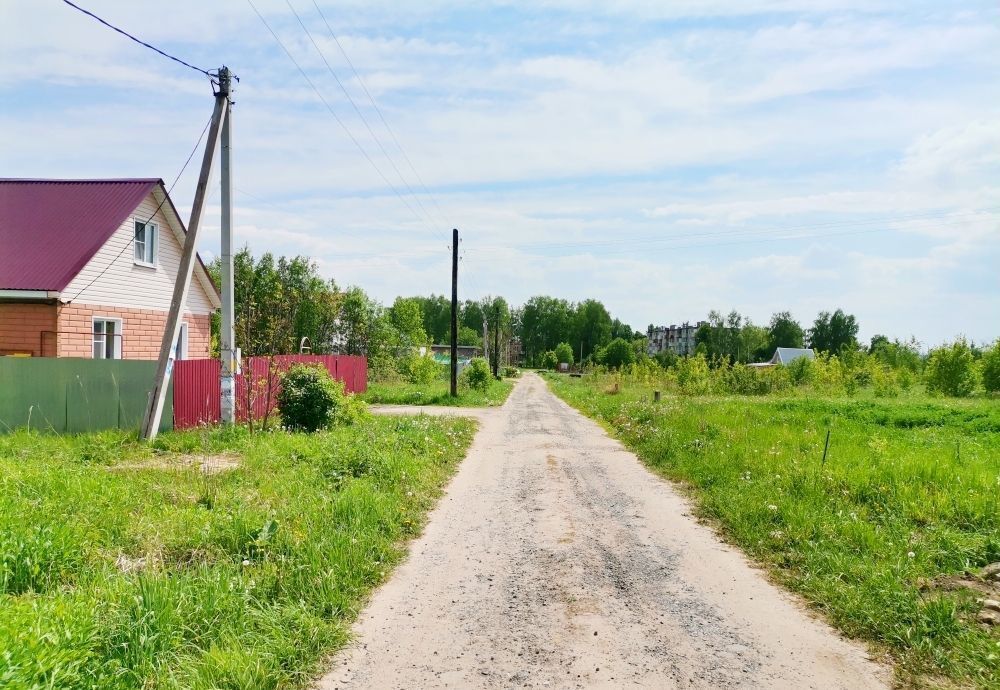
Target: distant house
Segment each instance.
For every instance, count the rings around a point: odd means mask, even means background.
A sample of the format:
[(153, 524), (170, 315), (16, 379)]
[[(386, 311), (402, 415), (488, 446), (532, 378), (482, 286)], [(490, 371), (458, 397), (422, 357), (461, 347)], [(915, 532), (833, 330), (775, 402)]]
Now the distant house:
[(810, 360), (815, 359), (815, 354), (813, 350), (808, 348), (792, 348), (778, 347), (769, 361), (760, 363), (750, 364), (749, 366), (760, 368), (772, 367), (779, 364), (783, 365), (787, 365), (796, 360), (801, 358), (805, 358)]
[(654, 327), (651, 324), (647, 332), (647, 353), (652, 356), (665, 351), (669, 351), (682, 356), (693, 354), (696, 348), (696, 335), (698, 328), (707, 322), (699, 321), (694, 324), (686, 322), (680, 325), (673, 324), (669, 326)]
[[(156, 359), (159, 352), (186, 230), (160, 179), (80, 180), (0, 180), (0, 355), (121, 359)], [(222, 302), (200, 258), (195, 266), (176, 350), (177, 359), (209, 357), (211, 316)]]
[[(458, 345), (457, 350), (459, 362), (467, 361), (473, 358), (482, 356), (482, 349), (476, 346)], [(450, 354), (451, 350), (450, 345), (444, 344), (433, 344), (431, 347), (431, 353), (434, 358), (442, 362), (450, 362)]]

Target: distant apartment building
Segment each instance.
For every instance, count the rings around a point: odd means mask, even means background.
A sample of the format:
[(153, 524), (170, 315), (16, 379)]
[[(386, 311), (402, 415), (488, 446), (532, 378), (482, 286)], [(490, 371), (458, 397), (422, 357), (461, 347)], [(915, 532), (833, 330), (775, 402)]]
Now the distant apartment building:
[(647, 349), (650, 356), (661, 352), (668, 351), (681, 356), (693, 354), (696, 347), (696, 333), (698, 328), (707, 322), (699, 321), (694, 324), (687, 322), (680, 325), (661, 326), (657, 327), (650, 326), (647, 333)]

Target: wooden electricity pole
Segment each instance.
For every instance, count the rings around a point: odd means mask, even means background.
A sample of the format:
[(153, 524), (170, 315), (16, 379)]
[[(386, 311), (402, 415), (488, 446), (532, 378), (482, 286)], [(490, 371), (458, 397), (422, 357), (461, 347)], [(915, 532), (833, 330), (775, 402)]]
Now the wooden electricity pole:
[(219, 70), (219, 85), (200, 172), (180, 263), (175, 281), (171, 302), (161, 344), (154, 385), (149, 397), (141, 429), (141, 438), (152, 440), (158, 432), (173, 363), (171, 353), (179, 335), (182, 312), (185, 305), (196, 256), (197, 241), (205, 206), (215, 151), (219, 146), (223, 126), (230, 103), (229, 96), (230, 74), (226, 66)]
[(495, 321), (493, 331), (494, 343), (492, 355), (494, 364), (493, 367), (493, 373), (495, 378), (499, 378), (500, 356), (499, 342), (500, 324), (500, 308), (499, 301), (495, 300), (494, 311)]
[(235, 377), (239, 366), (235, 341), (234, 316), (234, 274), (232, 217), (233, 211), (232, 140), (232, 96), (231, 75), (224, 66), (219, 72), (220, 90), (228, 94), (222, 131), (221, 148), (221, 268), (220, 275), (222, 284), (221, 289), (220, 356), (221, 361), (220, 382), (220, 416), (223, 424), (233, 424), (236, 420), (236, 390)]
[(458, 337), (458, 230), (453, 228), (452, 245), (452, 283), (451, 316), (450, 394), (453, 398), (458, 396), (457, 381)]

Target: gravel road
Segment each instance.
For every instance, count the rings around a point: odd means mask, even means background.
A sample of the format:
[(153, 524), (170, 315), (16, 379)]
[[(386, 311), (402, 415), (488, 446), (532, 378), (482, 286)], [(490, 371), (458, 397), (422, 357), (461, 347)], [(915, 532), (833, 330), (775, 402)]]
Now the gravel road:
[(743, 556), (690, 516), (690, 505), (669, 484), (654, 476), (598, 426), (556, 398), (537, 375), (524, 374), (504, 407), (478, 414), (482, 426), (467, 456), (407, 560), (376, 594), (354, 627), (354, 642), (337, 656), (319, 688), (579, 688), (602, 687), (697, 688), (886, 688), (889, 674), (857, 647), (808, 614), (792, 597), (772, 585)]

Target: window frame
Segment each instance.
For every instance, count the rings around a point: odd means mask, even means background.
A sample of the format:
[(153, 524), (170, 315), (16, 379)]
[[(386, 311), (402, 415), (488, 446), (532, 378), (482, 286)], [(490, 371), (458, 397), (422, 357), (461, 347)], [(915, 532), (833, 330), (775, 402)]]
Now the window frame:
[[(133, 260), (135, 265), (154, 268), (158, 266), (158, 238), (159, 224), (152, 221), (143, 221), (137, 217), (133, 217), (133, 241), (134, 245)], [(136, 255), (140, 242), (137, 236), (139, 224), (143, 226), (143, 238), (141, 242), (143, 249), (143, 258), (139, 259)], [(152, 260), (146, 260), (147, 256)]]
[[(123, 341), (123, 319), (119, 317), (97, 315), (93, 315), (91, 319), (92, 324), (91, 333), (91, 357), (94, 359), (122, 359)], [(99, 357), (95, 355), (94, 348), (98, 343), (95, 337), (99, 334), (95, 330), (98, 322), (105, 324), (109, 322), (115, 324), (115, 331), (112, 335), (112, 346), (113, 350), (111, 358), (107, 356), (107, 335), (106, 330), (99, 335), (103, 336), (101, 343), (103, 356)]]

